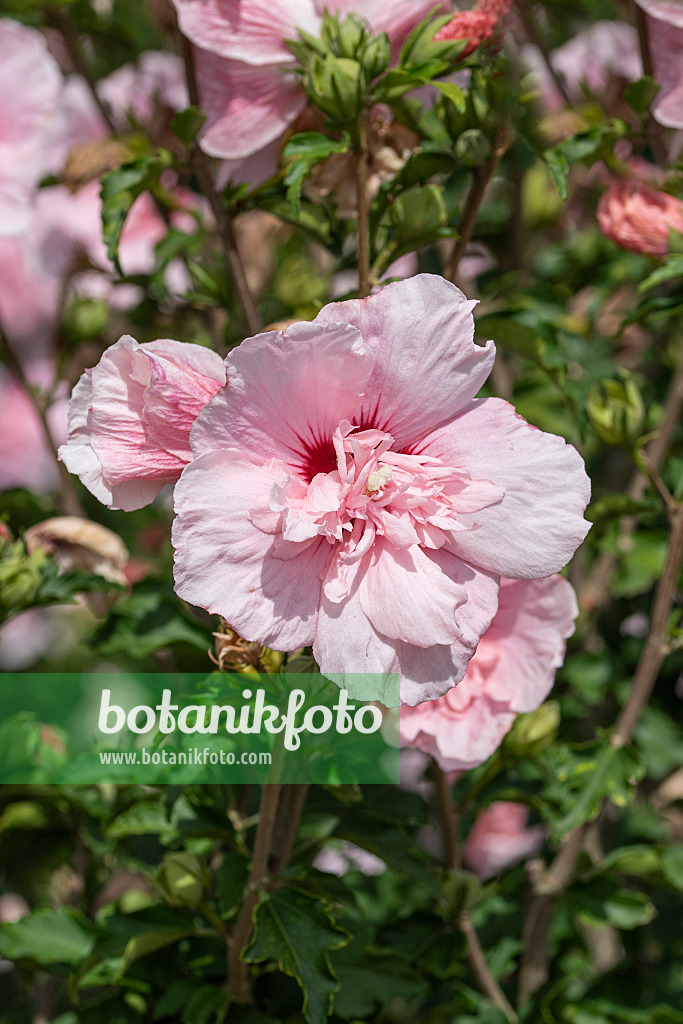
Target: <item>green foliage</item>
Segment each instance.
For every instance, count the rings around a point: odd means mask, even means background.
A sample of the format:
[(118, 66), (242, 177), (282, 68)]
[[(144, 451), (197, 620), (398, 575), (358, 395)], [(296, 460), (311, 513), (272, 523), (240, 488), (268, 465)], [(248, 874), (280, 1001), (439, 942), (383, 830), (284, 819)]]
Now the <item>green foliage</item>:
[[(107, 254), (121, 273), (118, 257), (118, 248), (121, 235), (127, 216), (135, 200), (143, 193), (149, 191), (155, 192), (159, 185), (159, 178), (163, 170), (171, 166), (173, 161), (171, 154), (163, 150), (155, 154), (142, 154), (104, 175), (101, 188), (103, 237), (107, 248)], [(187, 125), (181, 121), (181, 131), (187, 131)]]

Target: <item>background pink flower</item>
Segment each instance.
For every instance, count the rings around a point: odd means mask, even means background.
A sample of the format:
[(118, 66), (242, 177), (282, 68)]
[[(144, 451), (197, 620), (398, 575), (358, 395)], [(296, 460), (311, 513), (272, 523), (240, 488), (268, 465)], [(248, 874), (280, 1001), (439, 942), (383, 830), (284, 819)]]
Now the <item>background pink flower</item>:
[(478, 815), (469, 833), (463, 852), (463, 860), (466, 867), (484, 880), (498, 874), (522, 860), (535, 856), (543, 846), (546, 829), (541, 825), (526, 827), (529, 815), (528, 807), (514, 802), (500, 801), (493, 803)]
[(57, 64), (48, 52), (44, 37), (36, 30), (19, 24), (9, 19), (0, 19), (0, 235), (16, 234), (24, 229), (30, 217), (31, 198), (43, 170), (42, 154), (47, 128), (51, 118), (56, 112), (61, 86), (61, 76)]
[(402, 701), (413, 704), (440, 696), (458, 682), (497, 608), (498, 576), (529, 577), (549, 575), (567, 562), (589, 528), (582, 515), (590, 491), (580, 455), (561, 439), (530, 427), (507, 403), (496, 399), (473, 400), (491, 370), (495, 348), (473, 344), (472, 302), (442, 278), (425, 274), (387, 286), (370, 298), (327, 305), (314, 321), (247, 339), (225, 359), (230, 386), (221, 390), (200, 414), (190, 434), (195, 461), (186, 468), (176, 488), (176, 589), (182, 598), (223, 616), (244, 638), (286, 651), (311, 644), (322, 673), (335, 679), (350, 673), (400, 673)]
[(545, 579), (516, 581), (502, 580), (497, 613), (488, 631), (482, 638), (461, 682), (438, 700), (425, 702), (416, 707), (402, 707), (400, 714), (400, 737), (402, 746), (413, 746), (433, 756), (445, 772), (471, 769), (484, 762), (498, 747), (519, 713), (532, 711), (539, 707), (552, 688), (556, 669), (563, 663), (567, 639), (573, 632), (578, 609), (573, 589), (562, 577), (556, 575)]
[(192, 456), (189, 445), (190, 428), (200, 410), (225, 382), (225, 372), (221, 358), (209, 349), (171, 340), (160, 340), (140, 345), (131, 337), (125, 336), (106, 351), (95, 369), (85, 371), (74, 389), (69, 408), (69, 441), (60, 448), (60, 456), (66, 465), (99, 500), (111, 507), (133, 510), (149, 504), (165, 484), (174, 482)]
[(647, 14), (647, 29), (655, 76), (661, 87), (652, 109), (653, 116), (664, 126), (683, 129), (683, 4), (677, 0), (636, 0), (637, 5)]
[[(50, 451), (49, 444), (37, 412), (23, 389), (4, 368), (0, 367), (0, 492), (21, 486), (42, 493), (47, 493), (57, 488), (58, 478), (54, 452)], [(48, 420), (56, 441), (60, 442), (66, 438), (66, 402), (63, 398), (51, 406), (48, 412)]]
[[(366, 19), (375, 32), (386, 31), (394, 45), (400, 44), (408, 34), (435, 6), (432, 0), (396, 0), (392, 4), (381, 0), (336, 0), (329, 4), (318, 0), (174, 0), (181, 29), (198, 48), (196, 62), (202, 105), (208, 117), (200, 142), (206, 153), (238, 162), (267, 150), (270, 174), (276, 166), (278, 147), (273, 146), (306, 107), (306, 97), (297, 79), (287, 70), (294, 65), (294, 58), (285, 41), (298, 38), (299, 28), (315, 36), (320, 30), (323, 10), (343, 14), (353, 11)], [(268, 172), (261, 166), (259, 177)]]
[(622, 248), (630, 251), (664, 257), (669, 251), (669, 228), (683, 232), (683, 202), (670, 194), (655, 190), (641, 182), (630, 180), (620, 180), (614, 182), (601, 198), (597, 210), (598, 225), (603, 234)]

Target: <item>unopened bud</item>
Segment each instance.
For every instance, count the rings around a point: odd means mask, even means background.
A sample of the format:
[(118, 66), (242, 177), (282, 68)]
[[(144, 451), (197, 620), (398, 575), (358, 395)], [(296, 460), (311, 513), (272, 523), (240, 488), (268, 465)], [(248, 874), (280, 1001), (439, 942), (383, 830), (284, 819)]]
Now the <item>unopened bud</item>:
[(346, 58), (339, 58), (328, 53), (324, 58), (315, 58), (305, 79), (305, 84), (309, 97), (323, 112), (343, 126), (355, 126), (363, 104), (364, 80), (362, 67), (357, 61)]
[(361, 61), (366, 80), (370, 82), (377, 78), (388, 68), (391, 58), (391, 47), (389, 39), (385, 32), (368, 40), (362, 52)]
[(558, 701), (548, 701), (543, 704), (535, 711), (518, 715), (511, 729), (506, 736), (502, 745), (503, 753), (514, 758), (534, 757), (553, 741), (557, 733), (560, 720), (560, 707)]
[(491, 145), (485, 134), (480, 129), (468, 129), (458, 136), (455, 147), (456, 153), (461, 162), (469, 167), (480, 167), (490, 157)]
[(27, 530), (24, 537), (29, 554), (43, 548), (56, 562), (61, 572), (69, 572), (80, 569), (96, 574), (112, 582), (124, 585), (126, 581), (124, 570), (129, 557), (127, 549), (118, 535), (98, 524), (77, 516), (64, 516), (51, 518)]
[(156, 877), (156, 885), (167, 902), (173, 905), (195, 908), (201, 904), (208, 889), (210, 879), (206, 864), (190, 851), (180, 851), (166, 854)]
[(630, 445), (637, 441), (642, 432), (645, 415), (645, 408), (641, 394), (632, 377), (624, 373), (621, 380), (608, 380), (594, 387), (590, 392), (587, 403), (587, 411), (592, 424), (598, 435), (605, 443), (613, 445)]

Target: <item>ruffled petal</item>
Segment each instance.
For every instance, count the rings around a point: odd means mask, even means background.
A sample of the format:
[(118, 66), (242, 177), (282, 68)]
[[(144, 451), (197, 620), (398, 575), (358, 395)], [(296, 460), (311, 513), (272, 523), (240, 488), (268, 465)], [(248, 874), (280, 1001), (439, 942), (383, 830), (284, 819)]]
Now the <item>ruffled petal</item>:
[(317, 36), (320, 18), (316, 13), (312, 0), (257, 0), (173, 0), (182, 32), (197, 45), (223, 56), (256, 65), (295, 60), (286, 46), (286, 40), (297, 38), (299, 28)]
[(209, 155), (234, 160), (256, 153), (284, 134), (306, 105), (306, 97), (294, 75), (287, 72), (287, 65), (280, 64), (257, 67), (241, 62), (220, 57), (206, 50), (197, 50), (195, 56), (199, 89), (203, 108), (207, 114), (208, 119), (199, 137), (201, 146)]
[(288, 471), (286, 465), (234, 450), (212, 452), (197, 459), (184, 470), (174, 492), (176, 514), (172, 536), (175, 549), (175, 570), (176, 591), (182, 599), (222, 616), (247, 640), (257, 641), (279, 650), (291, 650), (310, 644), (314, 639), (321, 595), (320, 577), (329, 554), (329, 544), (320, 538), (298, 546), (301, 554), (284, 559), (274, 553), (274, 537), (253, 525), (249, 515), (251, 508), (265, 508), (273, 483), (281, 483)]
[(476, 303), (467, 299), (458, 288), (436, 275), (421, 274), (408, 280), (388, 285), (376, 294), (362, 300), (354, 300), (326, 305), (313, 322), (319, 324), (346, 322), (356, 326), (375, 354), (376, 364), (362, 404), (360, 425), (385, 430), (395, 438), (395, 451), (414, 445), (428, 433), (451, 419), (470, 403), (489, 375), (495, 356), (494, 344), (490, 342), (483, 347), (473, 343), (474, 324), (471, 312)]
[(372, 370), (374, 356), (355, 328), (343, 323), (325, 326), (314, 323), (296, 323), (284, 331), (269, 332), (248, 339), (227, 356), (226, 365), (229, 386), (218, 393), (200, 415), (192, 430), (191, 441), (194, 454), (202, 454), (219, 448), (234, 447), (267, 458), (281, 459), (309, 481), (319, 472), (329, 472), (337, 469), (332, 439), (340, 420), (353, 418)]
[(475, 479), (486, 479), (503, 487), (506, 493), (501, 501), (477, 512), (459, 514), (458, 521), (467, 528), (454, 533), (449, 541), (449, 549), (471, 563), (510, 578), (525, 579), (548, 576), (565, 566), (591, 527), (582, 514), (590, 497), (590, 484), (580, 454), (559, 436), (542, 432), (530, 425), (504, 400), (490, 398), (475, 401), (454, 420), (433, 433), (419, 447), (419, 453), (437, 457)]

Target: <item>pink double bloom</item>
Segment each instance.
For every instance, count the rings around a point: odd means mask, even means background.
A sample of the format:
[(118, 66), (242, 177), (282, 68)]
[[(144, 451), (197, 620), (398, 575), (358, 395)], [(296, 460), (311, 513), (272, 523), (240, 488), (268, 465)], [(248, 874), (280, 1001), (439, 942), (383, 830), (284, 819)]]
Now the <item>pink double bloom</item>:
[[(579, 454), (562, 439), (531, 427), (500, 399), (474, 399), (493, 366), (494, 346), (473, 343), (472, 301), (440, 277), (419, 275), (365, 299), (327, 305), (314, 320), (247, 339), (225, 359), (226, 387), (208, 363), (193, 364), (191, 387), (180, 380), (193, 346), (179, 345), (174, 371), (157, 369), (159, 342), (131, 349), (132, 339), (120, 341), (128, 362), (114, 352), (81, 381), (73, 398), (72, 437), (62, 456), (98, 496), (127, 508), (138, 507), (166, 482), (180, 475), (175, 491), (176, 590), (183, 599), (223, 616), (243, 637), (283, 651), (311, 645), (322, 672), (333, 679), (352, 673), (401, 674), (401, 699), (411, 705), (440, 696), (462, 679), (469, 661), (496, 613), (500, 577), (530, 579), (552, 575), (567, 562), (589, 528), (582, 515), (590, 488)], [(198, 369), (214, 396), (199, 412)]]

